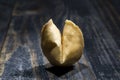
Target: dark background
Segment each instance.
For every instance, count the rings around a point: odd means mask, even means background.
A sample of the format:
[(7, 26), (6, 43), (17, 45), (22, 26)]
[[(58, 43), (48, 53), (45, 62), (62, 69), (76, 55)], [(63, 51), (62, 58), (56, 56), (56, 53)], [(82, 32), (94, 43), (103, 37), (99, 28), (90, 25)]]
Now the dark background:
[[(56, 79), (89, 80), (120, 80), (120, 36), (120, 0), (0, 0), (0, 78), (4, 80), (31, 80), (38, 79), (36, 80), (44, 79), (42, 80)], [(40, 42), (40, 33), (42, 26), (51, 18), (52, 18), (54, 22), (61, 31), (62, 32), (65, 20), (68, 19), (72, 20), (75, 23), (81, 28), (84, 36), (85, 42), (85, 46), (84, 53), (82, 57), (77, 63), (70, 67), (64, 68), (52, 66), (47, 60), (43, 54), (41, 49)]]

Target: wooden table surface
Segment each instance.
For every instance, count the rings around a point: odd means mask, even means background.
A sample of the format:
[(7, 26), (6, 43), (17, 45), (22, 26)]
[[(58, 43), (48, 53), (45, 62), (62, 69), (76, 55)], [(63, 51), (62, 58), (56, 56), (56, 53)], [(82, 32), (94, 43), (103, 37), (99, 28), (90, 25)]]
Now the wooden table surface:
[[(55, 80), (109, 80), (120, 80), (120, 0), (0, 0), (0, 80)], [(82, 29), (85, 41), (85, 46), (84, 53), (81, 58), (77, 63), (70, 67), (64, 68), (56, 67), (51, 65), (43, 54), (41, 49), (40, 42), (40, 31), (42, 27), (42, 25), (46, 23), (51, 17), (58, 28), (62, 31), (65, 19), (69, 19), (76, 23)]]

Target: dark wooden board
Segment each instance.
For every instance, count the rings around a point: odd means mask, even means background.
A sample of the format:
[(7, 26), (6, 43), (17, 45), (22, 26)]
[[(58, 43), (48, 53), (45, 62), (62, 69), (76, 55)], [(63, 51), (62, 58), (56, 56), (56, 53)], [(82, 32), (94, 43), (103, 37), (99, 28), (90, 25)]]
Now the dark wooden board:
[[(104, 2), (106, 1), (98, 0), (99, 1), (92, 0), (91, 3), (92, 3), (91, 8), (92, 6), (94, 10), (90, 9), (92, 14), (94, 15), (90, 16), (89, 16), (85, 18), (86, 26), (87, 24), (86, 30), (84, 27), (84, 31), (87, 32), (84, 34), (86, 39), (85, 38), (86, 44), (86, 51), (89, 53), (86, 53), (86, 56), (90, 62), (92, 66), (92, 67), (97, 79), (104, 80), (111, 80), (111, 79), (115, 80), (119, 80), (120, 78), (120, 67), (119, 69), (120, 61), (120, 51), (119, 53), (120, 48), (119, 46), (120, 42), (119, 42), (120, 40), (118, 36), (120, 35), (119, 28), (119, 24), (117, 18), (119, 19), (120, 14), (115, 16), (109, 11), (113, 9), (108, 9), (109, 6), (106, 6), (106, 3), (109, 3), (109, 1)], [(117, 11), (116, 12), (117, 14)]]
[[(98, 0), (97, 1), (93, 0), (59, 0), (34, 0), (36, 1), (30, 0), (18, 0), (15, 5), (12, 15), (12, 19), (10, 25), (9, 23), (9, 28), (5, 29), (4, 34), (5, 35), (2, 35), (0, 44), (1, 48), (0, 61), (1, 59), (0, 66), (0, 79), (7, 80), (53, 80), (53, 79), (57, 80), (61, 79), (68, 80), (119, 80), (120, 78), (120, 67), (119, 69), (120, 61), (120, 37), (119, 39), (120, 31), (119, 33), (120, 27), (119, 29), (120, 23), (119, 25), (120, 17), (119, 12), (115, 5), (110, 1)], [(84, 53), (79, 61), (71, 67), (63, 68), (52, 66), (48, 61), (42, 52), (40, 44), (40, 37), (41, 39), (40, 32), (43, 24), (45, 24), (51, 17), (62, 33), (62, 31), (64, 24), (65, 19), (69, 19), (76, 23), (82, 30), (84, 35), (85, 41), (85, 46)], [(8, 11), (12, 10), (12, 8), (11, 8), (6, 11)], [(0, 27), (0, 29), (2, 32), (3, 30)], [(13, 5), (13, 2), (10, 3)], [(1, 20), (0, 23), (2, 22)]]
[(0, 1), (0, 76), (3, 70), (2, 69), (3, 60), (4, 58), (1, 54), (2, 54), (1, 50), (2, 51), (5, 39), (6, 39), (6, 35), (9, 28), (9, 24), (11, 20), (12, 12), (14, 7), (15, 1), (14, 0), (8, 1), (10, 0), (0, 0)]
[(14, 7), (15, 1), (14, 0), (8, 1), (10, 0), (0, 0), (0, 51), (2, 47), (2, 45), (4, 42), (6, 34), (8, 30), (8, 28), (10, 21), (12, 13)]
[[(63, 69), (61, 68), (52, 67), (44, 56), (41, 51), (40, 42), (40, 35), (38, 31), (37, 30), (36, 26), (33, 24), (36, 22), (36, 18), (33, 16), (27, 16), (29, 17), (21, 16), (14, 16), (12, 20), (13, 25), (11, 25), (9, 31), (8, 30), (8, 35), (6, 41), (6, 43), (3, 48), (6, 49), (2, 51), (5, 51), (5, 64), (3, 64), (4, 66), (4, 71), (2, 75), (2, 78), (5, 79), (39, 79), (37, 80), (42, 79), (46, 80), (49, 79), (80, 79), (78, 78), (85, 79), (94, 79), (94, 76), (92, 71), (89, 67), (88, 65), (89, 65), (84, 57), (84, 55), (82, 58), (80, 62), (75, 64), (75, 66), (71, 67), (67, 69), (68, 68)], [(18, 22), (22, 24), (19, 26), (20, 24), (17, 24)], [(55, 68), (56, 68), (57, 71), (54, 71)], [(65, 73), (64, 71), (65, 69)], [(87, 75), (84, 75), (85, 74)]]

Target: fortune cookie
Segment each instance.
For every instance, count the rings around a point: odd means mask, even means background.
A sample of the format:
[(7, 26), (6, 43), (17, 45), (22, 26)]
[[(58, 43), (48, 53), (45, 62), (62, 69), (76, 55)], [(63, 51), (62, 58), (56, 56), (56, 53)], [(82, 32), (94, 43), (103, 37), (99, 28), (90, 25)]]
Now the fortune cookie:
[(59, 30), (53, 22), (51, 18), (45, 25), (43, 25), (41, 32), (41, 46), (43, 53), (47, 58), (49, 62), (53, 65), (58, 66), (70, 66), (75, 63), (79, 60), (83, 52), (84, 46), (84, 40), (82, 32), (78, 26), (71, 21), (70, 20), (66, 20), (65, 23), (62, 34), (61, 34)]

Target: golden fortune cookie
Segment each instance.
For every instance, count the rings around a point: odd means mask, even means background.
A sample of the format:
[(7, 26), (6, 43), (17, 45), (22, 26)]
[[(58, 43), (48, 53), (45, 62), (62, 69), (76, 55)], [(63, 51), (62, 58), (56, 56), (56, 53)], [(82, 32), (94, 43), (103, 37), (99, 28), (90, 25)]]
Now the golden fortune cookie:
[(64, 28), (62, 34), (61, 34), (59, 30), (53, 22), (51, 18), (43, 27), (41, 31), (41, 47), (44, 54), (47, 58), (49, 62), (53, 65), (60, 66), (70, 66), (78, 61), (82, 55), (84, 47), (84, 40), (83, 35), (79, 27), (71, 21), (70, 20), (66, 20), (65, 23)]

